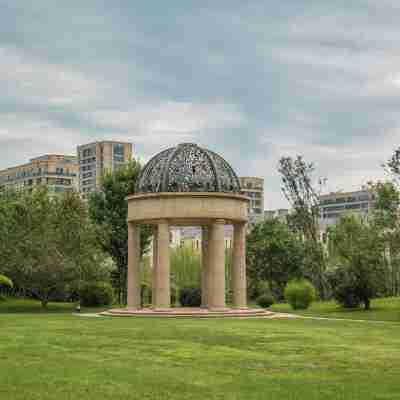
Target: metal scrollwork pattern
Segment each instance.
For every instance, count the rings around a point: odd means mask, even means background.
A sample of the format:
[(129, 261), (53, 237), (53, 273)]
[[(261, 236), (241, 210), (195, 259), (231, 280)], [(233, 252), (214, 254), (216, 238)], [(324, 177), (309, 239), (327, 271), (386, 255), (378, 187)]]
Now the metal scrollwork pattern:
[(240, 184), (239, 180), (237, 176), (230, 165), (220, 156), (214, 152), (208, 151), (208, 152), (214, 160), (219, 176), (220, 188), (220, 192), (236, 192), (234, 193), (240, 192)]
[(239, 180), (230, 165), (221, 157), (215, 153), (190, 143), (184, 143), (175, 148), (171, 148), (160, 153), (151, 159), (142, 170), (136, 189), (136, 193), (179, 192), (225, 192), (240, 193), (240, 185)]

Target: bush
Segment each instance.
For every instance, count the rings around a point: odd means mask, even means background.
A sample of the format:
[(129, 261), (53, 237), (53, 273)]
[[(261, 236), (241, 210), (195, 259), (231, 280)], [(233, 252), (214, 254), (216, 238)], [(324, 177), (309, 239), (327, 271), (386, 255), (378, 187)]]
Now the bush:
[(112, 287), (109, 283), (105, 282), (97, 282), (95, 283), (90, 283), (83, 286), (80, 291), (80, 299), (81, 305), (88, 307), (101, 306), (109, 305), (113, 303), (114, 297), (114, 291)]
[(6, 300), (6, 295), (10, 293), (7, 293), (14, 287), (13, 282), (7, 277), (3, 275), (0, 275), (0, 301), (2, 301)]
[(259, 298), (256, 299), (257, 305), (258, 305), (263, 308), (267, 308), (274, 304), (274, 299), (272, 295), (270, 294), (263, 294), (257, 297)]
[(179, 299), (181, 306), (186, 307), (200, 307), (201, 303), (201, 291), (199, 287), (195, 287), (191, 286), (193, 287), (185, 287), (181, 289), (179, 295)]
[(13, 287), (13, 282), (7, 277), (3, 275), (0, 275), (0, 289), (12, 289)]
[(339, 303), (342, 307), (347, 308), (357, 308), (361, 305), (361, 300), (357, 293), (357, 291), (351, 283), (345, 282), (334, 288), (333, 292), (333, 296), (337, 303)]
[(170, 299), (171, 305), (172, 307), (176, 306), (177, 301), (178, 297), (178, 290), (176, 285), (172, 283), (171, 282), (170, 291)]
[(285, 289), (285, 298), (292, 307), (292, 308), (296, 310), (303, 309), (307, 309), (310, 305), (316, 298), (316, 292), (314, 287), (309, 281), (305, 280), (296, 280), (288, 283)]
[(271, 294), (270, 285), (268, 281), (264, 280), (258, 280), (252, 281), (248, 280), (249, 283), (248, 288), (248, 295), (250, 300), (257, 300), (258, 297), (266, 293)]
[(348, 272), (346, 268), (341, 266), (332, 271), (328, 276), (330, 284), (331, 284), (333, 297), (338, 304), (345, 308), (355, 308), (359, 307), (362, 301), (357, 288), (357, 283), (351, 276)]
[(144, 306), (152, 303), (152, 290), (151, 286), (146, 283), (142, 283), (141, 288), (141, 303), (142, 307)]

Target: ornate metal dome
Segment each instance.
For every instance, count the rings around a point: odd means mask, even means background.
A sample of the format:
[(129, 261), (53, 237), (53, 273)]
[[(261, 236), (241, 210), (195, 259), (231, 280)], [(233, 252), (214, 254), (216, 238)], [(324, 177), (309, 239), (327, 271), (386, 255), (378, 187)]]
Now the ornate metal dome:
[(240, 193), (240, 183), (238, 178), (231, 166), (219, 155), (209, 150), (201, 148), (195, 144), (189, 143), (183, 143), (176, 147), (165, 150), (153, 157), (144, 167), (139, 177), (136, 189), (136, 193), (179, 192), (215, 192)]

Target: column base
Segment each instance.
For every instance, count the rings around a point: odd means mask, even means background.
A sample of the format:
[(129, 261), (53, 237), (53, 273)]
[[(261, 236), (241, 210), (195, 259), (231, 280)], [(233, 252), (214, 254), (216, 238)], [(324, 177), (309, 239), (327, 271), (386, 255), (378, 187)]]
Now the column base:
[(209, 310), (207, 311), (212, 312), (226, 312), (230, 310), (229, 308), (225, 307), (212, 307), (207, 309)]
[(128, 311), (138, 311), (142, 310), (142, 307), (138, 306), (138, 307), (131, 306), (127, 306), (126, 309)]

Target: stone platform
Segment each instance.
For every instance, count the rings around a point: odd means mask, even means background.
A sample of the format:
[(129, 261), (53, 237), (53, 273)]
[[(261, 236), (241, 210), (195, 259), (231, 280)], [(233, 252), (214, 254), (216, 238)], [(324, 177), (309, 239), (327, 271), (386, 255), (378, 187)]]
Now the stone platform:
[(219, 311), (210, 311), (206, 309), (198, 308), (173, 308), (166, 310), (160, 310), (149, 308), (145, 308), (143, 309), (113, 309), (100, 313), (100, 315), (107, 316), (132, 317), (150, 317), (173, 318), (213, 318), (217, 317), (222, 318), (237, 318), (260, 317), (273, 317), (276, 313), (261, 309), (227, 309)]

